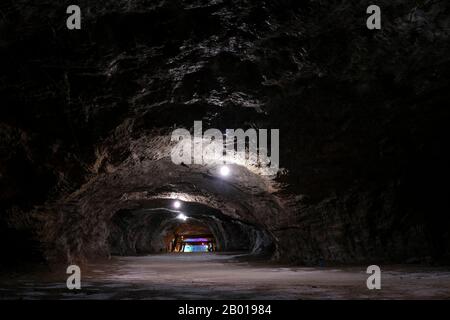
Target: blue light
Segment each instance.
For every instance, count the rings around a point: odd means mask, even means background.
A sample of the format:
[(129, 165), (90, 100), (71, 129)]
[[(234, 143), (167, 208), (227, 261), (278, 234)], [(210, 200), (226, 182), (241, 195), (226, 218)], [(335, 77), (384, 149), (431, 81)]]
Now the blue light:
[(193, 245), (187, 244), (184, 249), (184, 252), (208, 252), (208, 246), (206, 245)]

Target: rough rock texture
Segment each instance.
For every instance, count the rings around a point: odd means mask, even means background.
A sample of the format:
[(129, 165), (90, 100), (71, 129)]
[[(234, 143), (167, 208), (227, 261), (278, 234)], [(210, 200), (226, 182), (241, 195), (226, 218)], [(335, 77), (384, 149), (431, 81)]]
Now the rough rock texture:
[[(300, 263), (384, 261), (399, 262), (433, 261), (442, 262), (450, 260), (450, 244), (448, 182), (450, 177), (448, 143), (449, 53), (449, 4), (445, 1), (377, 1), (383, 12), (382, 31), (368, 31), (365, 26), (367, 1), (187, 1), (78, 1), (83, 13), (82, 31), (68, 31), (65, 26), (66, 5), (50, 1), (6, 0), (0, 6), (0, 233), (0, 246), (8, 259), (80, 260), (110, 253), (108, 239), (114, 219), (122, 212), (144, 209), (154, 201), (176, 198), (208, 207), (264, 233), (275, 247), (274, 258)], [(169, 160), (171, 131), (177, 127), (192, 127), (194, 120), (203, 120), (203, 128), (280, 128), (280, 173), (275, 177), (260, 176), (253, 168), (235, 166), (229, 180), (217, 179), (216, 168), (204, 166), (176, 166)]]

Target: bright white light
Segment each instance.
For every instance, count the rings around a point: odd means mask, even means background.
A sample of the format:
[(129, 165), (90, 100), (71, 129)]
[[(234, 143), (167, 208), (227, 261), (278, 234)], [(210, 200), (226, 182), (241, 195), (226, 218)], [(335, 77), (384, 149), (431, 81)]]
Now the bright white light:
[(179, 209), (181, 206), (181, 202), (177, 200), (173, 203), (173, 205), (175, 209)]
[(177, 216), (177, 220), (178, 219), (185, 221), (186, 221), (188, 217), (182, 213), (181, 213)]
[(230, 174), (230, 170), (229, 167), (224, 165), (224, 167), (223, 165), (220, 169), (220, 174), (223, 176), (228, 176)]

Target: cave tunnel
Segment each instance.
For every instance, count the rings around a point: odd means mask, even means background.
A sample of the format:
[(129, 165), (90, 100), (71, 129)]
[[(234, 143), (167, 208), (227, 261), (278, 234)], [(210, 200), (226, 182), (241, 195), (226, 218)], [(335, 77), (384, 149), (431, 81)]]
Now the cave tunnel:
[[(69, 298), (128, 299), (402, 299), (448, 299), (450, 295), (450, 214), (449, 190), (450, 82), (448, 1), (379, 1), (383, 11), (382, 30), (367, 30), (365, 1), (349, 4), (342, 1), (145, 0), (133, 1), (77, 1), (82, 15), (81, 29), (71, 30), (64, 22), (68, 15), (64, 3), (5, 0), (0, 6), (0, 299), (62, 299)], [(382, 272), (383, 290), (367, 288), (368, 266), (378, 266)], [(81, 268), (81, 289), (66, 286), (68, 266)]]
[(121, 210), (112, 217), (109, 226), (108, 244), (110, 254), (123, 256), (143, 254), (162, 253), (207, 252), (230, 252), (251, 254), (257, 256), (271, 255), (273, 248), (273, 241), (268, 233), (261, 228), (226, 216), (218, 210), (201, 204), (184, 202), (178, 200), (160, 199), (146, 204), (142, 209)]

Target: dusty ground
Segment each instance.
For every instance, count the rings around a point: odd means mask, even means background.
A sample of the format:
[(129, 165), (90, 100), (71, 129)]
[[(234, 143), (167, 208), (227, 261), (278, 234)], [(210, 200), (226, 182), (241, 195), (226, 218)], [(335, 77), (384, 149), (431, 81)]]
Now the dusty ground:
[(367, 274), (365, 272), (366, 267), (324, 268), (289, 267), (258, 263), (238, 262), (235, 255), (225, 254), (166, 254), (135, 257), (114, 257), (106, 263), (97, 263), (88, 265), (82, 268), (82, 289), (78, 291), (71, 291), (66, 288), (64, 270), (51, 273), (46, 272), (29, 274), (3, 273), (0, 278), (0, 299), (450, 299), (450, 269), (422, 267), (382, 266), (382, 290), (367, 290), (366, 285)]

